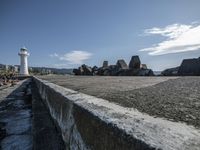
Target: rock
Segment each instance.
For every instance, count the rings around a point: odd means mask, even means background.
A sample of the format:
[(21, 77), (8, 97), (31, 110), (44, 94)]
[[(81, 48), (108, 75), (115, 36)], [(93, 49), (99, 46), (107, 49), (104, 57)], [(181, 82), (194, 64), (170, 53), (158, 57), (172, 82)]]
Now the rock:
[(141, 69), (129, 69), (125, 72), (126, 74), (126, 76), (137, 76), (140, 70)]
[(101, 68), (98, 68), (96, 75), (103, 75), (103, 67), (99, 67)]
[(117, 76), (128, 76), (129, 74), (128, 73), (129, 69), (121, 69), (117, 72)]
[(123, 59), (118, 60), (116, 64), (117, 65), (112, 65), (108, 66), (108, 61), (104, 61), (103, 64), (103, 66), (99, 68), (96, 66), (95, 66), (92, 68), (84, 64), (80, 67), (78, 69), (74, 69), (73, 71), (75, 75), (92, 75), (109, 76), (153, 76), (154, 74), (152, 70), (151, 69), (147, 69), (147, 65), (146, 64), (142, 64), (142, 66), (140, 62), (139, 56), (132, 56), (131, 60), (129, 64), (129, 67)]
[(187, 76), (200, 75), (200, 58), (195, 59), (195, 58), (193, 59), (184, 59), (181, 64), (181, 65), (178, 70), (178, 75)]
[(92, 69), (93, 73), (95, 71), (98, 71), (98, 67), (97, 66), (93, 66)]
[(122, 71), (118, 74), (121, 76), (154, 76), (154, 74), (152, 70), (150, 69), (127, 69)]
[(82, 75), (93, 75), (92, 68), (84, 64), (81, 66), (83, 70)]
[(119, 69), (117, 65), (110, 65), (109, 68), (109, 72), (111, 76), (117, 76), (119, 71)]
[(116, 66), (120, 69), (128, 69), (128, 67), (126, 63), (123, 59), (121, 59), (117, 61)]
[(5, 81), (4, 80), (3, 85), (8, 85), (9, 83)]
[(139, 56), (132, 56), (131, 60), (129, 64), (129, 68), (132, 69), (139, 69), (140, 68), (140, 64), (141, 64)]
[(3, 76), (3, 80), (6, 81), (7, 81), (7, 77), (5, 76)]
[(13, 86), (17, 84), (17, 82), (13, 80), (11, 83), (11, 86)]
[(100, 69), (96, 66), (93, 66), (92, 71), (93, 75), (96, 75), (98, 73), (98, 69)]
[(104, 61), (103, 64), (104, 65), (101, 67), (106, 68), (108, 67), (108, 61)]
[(154, 76), (154, 74), (152, 70), (150, 69), (140, 69), (137, 75), (140, 76)]
[(141, 64), (140, 68), (143, 69), (148, 69), (146, 64)]
[(111, 74), (110, 75), (110, 70), (109, 69), (105, 69), (103, 73), (104, 76), (110, 76)]
[(81, 71), (78, 69), (73, 69), (73, 73), (76, 75), (81, 75)]
[(106, 76), (111, 76), (112, 72), (112, 66), (114, 65), (109, 65), (111, 66), (105, 67), (107, 68), (103, 67), (98, 68), (98, 70), (97, 75)]
[(117, 76), (117, 74), (119, 70), (119, 68), (115, 65), (111, 65), (106, 68), (100, 67), (98, 70), (97, 75), (108, 76)]
[(80, 72), (80, 76), (81, 74), (82, 76), (84, 71), (82, 66), (81, 66), (78, 68)]
[(179, 67), (177, 67), (173, 68), (166, 69), (160, 73), (162, 74), (160, 75), (167, 76), (174, 76), (178, 75), (178, 73)]
[(73, 69), (74, 74), (77, 75), (93, 75), (92, 68), (84, 64), (77, 69)]

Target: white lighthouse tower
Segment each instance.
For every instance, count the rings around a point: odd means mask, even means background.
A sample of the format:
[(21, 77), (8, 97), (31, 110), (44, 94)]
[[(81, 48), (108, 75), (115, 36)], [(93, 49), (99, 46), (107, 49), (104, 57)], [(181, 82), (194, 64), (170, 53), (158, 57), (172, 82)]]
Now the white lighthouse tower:
[(22, 48), (21, 48), (19, 53), (18, 54), (20, 57), (20, 75), (25, 76), (29, 75), (28, 68), (28, 63), (27, 59), (29, 55), (28, 50), (24, 47)]

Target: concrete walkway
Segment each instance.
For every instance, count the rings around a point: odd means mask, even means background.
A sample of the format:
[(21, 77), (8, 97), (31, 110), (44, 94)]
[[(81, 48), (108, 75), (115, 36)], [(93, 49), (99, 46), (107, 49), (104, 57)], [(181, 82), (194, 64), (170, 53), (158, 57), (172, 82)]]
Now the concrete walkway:
[(131, 108), (135, 108), (141, 112), (146, 113), (152, 116), (164, 118), (175, 122), (179, 122), (179, 121), (187, 123), (188, 125), (192, 125), (199, 129), (200, 127), (200, 77), (126, 77), (94, 76), (58, 76), (40, 76), (39, 78), (49, 81), (61, 86), (77, 91), (110, 101), (118, 104), (122, 106)]
[[(38, 90), (48, 107), (51, 113), (51, 116), (54, 118), (61, 129), (64, 141), (72, 149), (85, 149), (106, 150), (104, 149), (113, 150), (151, 150), (155, 149), (164, 150), (200, 150), (200, 130), (196, 129), (192, 126), (186, 125), (185, 123), (168, 121), (164, 118), (155, 117), (138, 111), (135, 108), (125, 107), (106, 100), (85, 94), (51, 83), (51, 82), (34, 77), (34, 81), (38, 88)], [(168, 80), (167, 83), (172, 80)], [(153, 86), (159, 85), (157, 84)]]
[[(32, 144), (32, 130), (31, 132), (32, 124), (32, 116), (31, 103), (30, 82), (26, 81), (21, 84), (18, 84), (15, 88), (11, 87), (13, 91), (0, 103), (0, 146), (2, 150), (31, 150), (33, 145)], [(6, 91), (10, 92), (10, 89), (3, 89), (6, 90), (2, 92), (6, 93)]]

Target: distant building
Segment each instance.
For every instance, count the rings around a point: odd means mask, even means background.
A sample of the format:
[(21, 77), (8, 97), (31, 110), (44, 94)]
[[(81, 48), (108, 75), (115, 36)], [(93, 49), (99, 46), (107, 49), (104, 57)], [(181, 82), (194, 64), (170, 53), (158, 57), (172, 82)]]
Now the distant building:
[(42, 68), (41, 70), (41, 74), (51, 74), (51, 70), (46, 68)]
[(5, 65), (1, 64), (0, 65), (0, 70), (4, 70), (5, 69)]
[(9, 70), (9, 66), (8, 65), (0, 64), (0, 69), (1, 71), (5, 71)]
[(9, 66), (7, 65), (5, 65), (5, 70), (8, 71), (9, 70)]
[(19, 72), (19, 68), (16, 64), (14, 67), (14, 72)]

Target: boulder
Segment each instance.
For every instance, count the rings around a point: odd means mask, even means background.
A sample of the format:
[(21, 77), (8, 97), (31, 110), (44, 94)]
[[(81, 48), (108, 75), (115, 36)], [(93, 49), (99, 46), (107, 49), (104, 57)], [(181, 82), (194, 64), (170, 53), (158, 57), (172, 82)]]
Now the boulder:
[(92, 68), (84, 64), (81, 66), (83, 70), (82, 75), (93, 75)]
[(143, 69), (148, 69), (146, 64), (141, 64), (140, 68)]
[(140, 69), (137, 75), (138, 76), (154, 76), (154, 74), (152, 70), (150, 69)]
[(140, 68), (140, 64), (141, 64), (139, 56), (132, 56), (132, 57), (129, 64), (129, 68), (132, 69), (139, 69)]
[(92, 69), (93, 72), (98, 70), (98, 67), (97, 66), (93, 66)]
[(173, 68), (166, 69), (160, 73), (162, 74), (160, 75), (167, 76), (177, 76), (178, 74), (179, 67), (177, 67)]
[(140, 70), (141, 69), (129, 69), (125, 72), (126, 74), (126, 76), (137, 76)]
[(108, 67), (108, 61), (104, 61), (103, 64), (104, 65), (101, 67), (106, 68)]
[(109, 72), (111, 76), (117, 76), (120, 69), (120, 67), (119, 69), (117, 65), (110, 65), (109, 68)]
[(147, 69), (147, 65), (145, 64), (141, 64), (139, 57), (140, 56), (132, 56), (131, 60), (128, 67), (126, 63), (123, 59), (118, 60), (116, 64), (117, 65), (112, 65), (108, 66), (108, 61), (104, 61), (103, 64), (103, 66), (99, 68), (96, 66), (95, 66), (92, 68), (84, 64), (80, 67), (78, 69), (74, 69), (73, 71), (75, 74), (76, 75), (92, 75), (109, 76), (150, 76), (154, 75), (153, 71), (151, 69)]
[(117, 76), (128, 76), (128, 73), (129, 69), (120, 69), (117, 73), (116, 72)]
[(120, 69), (128, 69), (128, 67), (126, 63), (123, 59), (121, 59), (117, 61), (116, 66)]
[(105, 68), (101, 67), (99, 67), (96, 73), (96, 75), (103, 75), (103, 73), (105, 70)]
[(103, 76), (110, 76), (111, 74), (110, 75), (110, 70), (109, 69), (105, 69), (103, 73)]
[(82, 76), (84, 71), (82, 66), (81, 66), (78, 68), (80, 72), (80, 76), (81, 74)]
[(106, 68), (101, 67), (99, 68), (98, 69), (97, 75), (108, 76), (117, 76), (117, 71), (118, 73), (119, 69), (116, 65), (111, 65)]
[(195, 59), (195, 58), (193, 59), (186, 59), (182, 61), (181, 65), (178, 70), (178, 75), (187, 76), (189, 76), (200, 75), (200, 58)]
[(77, 69), (73, 69), (73, 73), (76, 75), (81, 75), (80, 67)]
[(93, 75), (96, 75), (98, 73), (98, 69), (100, 69), (96, 66), (93, 66), (92, 71)]
[(74, 74), (77, 75), (93, 75), (92, 68), (84, 64), (77, 69), (73, 69)]

